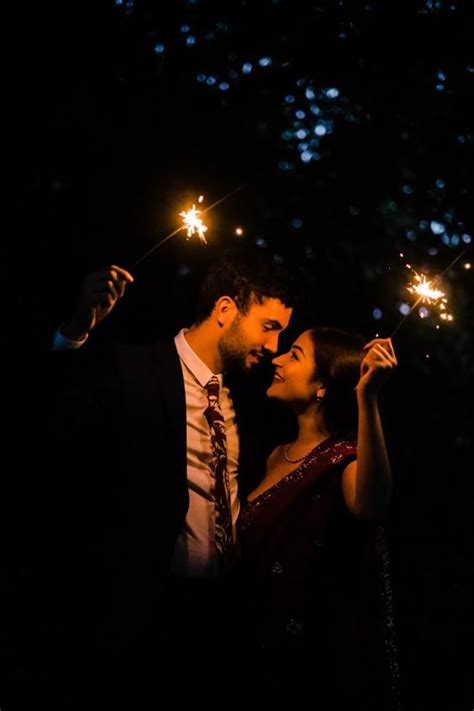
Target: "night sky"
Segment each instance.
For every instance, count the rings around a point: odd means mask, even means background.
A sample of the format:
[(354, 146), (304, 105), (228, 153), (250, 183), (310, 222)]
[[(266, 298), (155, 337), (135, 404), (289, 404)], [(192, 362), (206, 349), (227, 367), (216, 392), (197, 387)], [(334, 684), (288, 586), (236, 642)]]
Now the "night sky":
[(471, 709), (467, 667), (461, 649), (472, 601), (472, 393), (473, 256), (474, 6), (457, 0), (360, 0), (259, 0), (131, 2), (48, 3), (17, 10), (10, 29), (16, 41), (11, 66), (14, 90), (14, 127), (10, 138), (15, 152), (13, 229), (8, 239), (13, 265), (14, 351), (38, 355), (57, 324), (67, 317), (84, 272), (113, 262), (126, 268), (179, 225), (178, 213), (204, 195), (204, 208), (239, 186), (240, 190), (208, 214), (208, 246), (177, 235), (134, 270), (135, 283), (112, 317), (98, 329), (97, 338), (146, 343), (191, 323), (197, 285), (211, 257), (240, 240), (271, 252), (275, 261), (300, 267), (308, 285), (309, 307), (282, 341), (283, 347), (303, 322), (346, 327), (371, 337), (390, 335), (415, 300), (405, 287), (412, 278), (406, 264), (433, 278), (468, 248), (442, 280), (453, 321), (440, 320), (439, 309), (415, 310), (394, 338), (400, 365), (383, 398), (384, 418), (395, 478), (395, 499), (390, 525), (396, 613), (398, 617), (402, 676), (408, 709)]

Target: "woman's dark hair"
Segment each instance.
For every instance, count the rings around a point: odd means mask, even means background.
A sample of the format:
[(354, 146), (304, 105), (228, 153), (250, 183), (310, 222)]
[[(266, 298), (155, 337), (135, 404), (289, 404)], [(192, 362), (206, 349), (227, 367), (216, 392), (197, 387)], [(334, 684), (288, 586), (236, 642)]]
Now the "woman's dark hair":
[(321, 380), (326, 392), (321, 404), (325, 425), (331, 434), (354, 436), (357, 430), (357, 402), (355, 388), (359, 379), (360, 365), (364, 355), (363, 347), (366, 341), (361, 335), (349, 333), (339, 329), (323, 327), (316, 327), (309, 330), (315, 354), (315, 377)]
[(265, 298), (273, 298), (278, 299), (289, 308), (299, 306), (302, 300), (301, 278), (296, 271), (291, 271), (281, 264), (277, 263), (266, 252), (248, 249), (244, 251), (228, 251), (213, 262), (205, 277), (200, 290), (196, 312), (195, 323), (200, 324), (210, 316), (218, 299), (223, 296), (229, 296), (235, 299), (240, 312), (245, 315), (253, 303), (262, 303)]

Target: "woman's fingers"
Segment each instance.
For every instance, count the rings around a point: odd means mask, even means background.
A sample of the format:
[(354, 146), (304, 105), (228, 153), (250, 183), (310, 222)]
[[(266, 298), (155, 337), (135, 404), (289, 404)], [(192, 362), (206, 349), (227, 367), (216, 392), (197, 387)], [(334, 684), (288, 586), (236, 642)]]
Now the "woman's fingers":
[(383, 344), (389, 352), (393, 355), (395, 355), (393, 345), (391, 338), (381, 339), (382, 338), (371, 339), (373, 340), (364, 345), (364, 351), (369, 349), (376, 344)]
[(377, 354), (378, 355), (384, 359), (386, 359), (391, 363), (395, 365), (396, 363), (396, 359), (394, 355), (395, 354), (390, 353), (383, 345), (379, 344), (375, 344), (374, 349), (374, 350)]
[(394, 360), (395, 364), (397, 363), (396, 358), (395, 352), (393, 346), (393, 344), (390, 338), (386, 339), (374, 339), (368, 343), (364, 346), (364, 350), (369, 351), (376, 346), (382, 347), (387, 354)]
[(390, 339), (374, 339), (365, 345), (366, 354), (361, 364), (361, 375), (358, 386), (361, 392), (370, 392), (377, 393), (379, 389), (388, 378), (393, 370), (397, 365), (395, 353)]
[(364, 359), (363, 364), (364, 367), (380, 367), (390, 369), (394, 368), (397, 364), (396, 359), (389, 354), (381, 344), (374, 344)]

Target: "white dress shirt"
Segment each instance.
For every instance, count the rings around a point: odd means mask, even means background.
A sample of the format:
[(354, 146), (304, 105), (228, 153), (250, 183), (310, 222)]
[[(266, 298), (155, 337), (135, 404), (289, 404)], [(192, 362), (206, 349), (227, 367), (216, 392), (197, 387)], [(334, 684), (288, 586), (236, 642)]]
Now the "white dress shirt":
[[(178, 538), (172, 562), (172, 572), (177, 575), (192, 577), (211, 577), (217, 574), (217, 560), (215, 542), (215, 499), (210, 427), (204, 413), (209, 404), (205, 386), (214, 374), (191, 348), (185, 337), (186, 329), (182, 329), (175, 338), (175, 343), (181, 363), (185, 387), (186, 411), (187, 477), (189, 496), (189, 506), (184, 526)], [(233, 404), (227, 387), (223, 386), (223, 374), (216, 374), (220, 383), (219, 401), (225, 423), (227, 443), (227, 463), (230, 485), (231, 507), (234, 537), (236, 540), (236, 524), (240, 508), (237, 496), (237, 477), (239, 450), (239, 440)]]

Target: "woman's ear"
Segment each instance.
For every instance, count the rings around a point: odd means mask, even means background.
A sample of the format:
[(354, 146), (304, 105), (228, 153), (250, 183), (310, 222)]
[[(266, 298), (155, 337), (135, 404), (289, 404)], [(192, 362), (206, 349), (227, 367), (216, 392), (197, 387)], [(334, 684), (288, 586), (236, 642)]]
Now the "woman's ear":
[(317, 388), (315, 395), (316, 395), (316, 400), (319, 402), (324, 399), (324, 398), (326, 394), (326, 389), (323, 385), (319, 385)]

